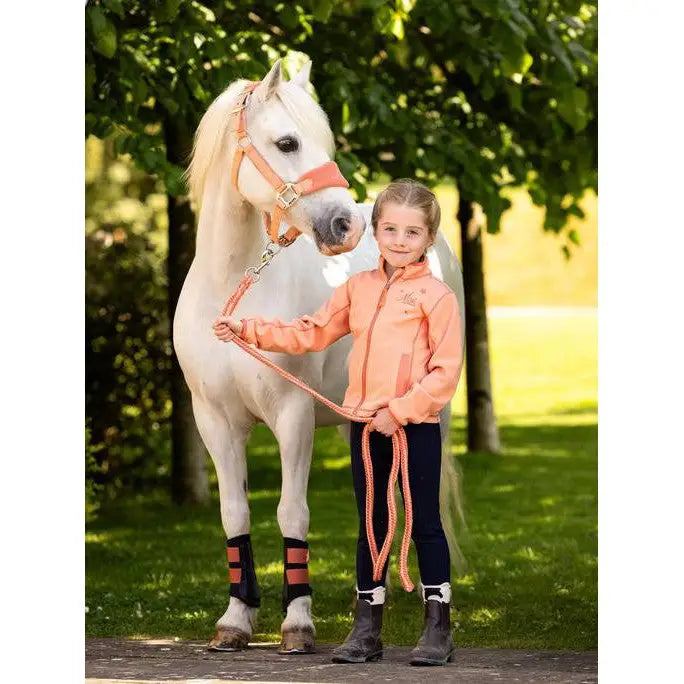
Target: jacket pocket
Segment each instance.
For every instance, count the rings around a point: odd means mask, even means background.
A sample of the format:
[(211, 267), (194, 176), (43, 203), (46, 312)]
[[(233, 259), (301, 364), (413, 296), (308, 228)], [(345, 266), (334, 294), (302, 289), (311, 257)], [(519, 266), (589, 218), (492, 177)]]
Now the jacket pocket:
[(408, 391), (410, 383), (410, 378), (411, 354), (403, 354), (400, 359), (395, 392), (395, 397), (401, 397)]

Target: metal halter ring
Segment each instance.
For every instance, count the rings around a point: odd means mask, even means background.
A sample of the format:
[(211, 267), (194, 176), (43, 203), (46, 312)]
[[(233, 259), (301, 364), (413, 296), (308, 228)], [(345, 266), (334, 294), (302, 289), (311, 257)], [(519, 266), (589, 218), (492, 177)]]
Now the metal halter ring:
[[(287, 183), (278, 190), (276, 200), (282, 209), (287, 209), (293, 205), (300, 197), (300, 195), (294, 187), (293, 183)], [(291, 193), (289, 197), (284, 197), (287, 192)]]
[(281, 247), (278, 243), (270, 242), (261, 256), (262, 263), (265, 261), (269, 261), (276, 255), (281, 251)]
[(236, 141), (239, 147), (243, 150), (244, 150), (252, 144), (252, 143), (251, 139), (249, 135), (246, 135)]
[(244, 275), (251, 274), (252, 282), (255, 283), (260, 279), (260, 271), (270, 264), (271, 260), (281, 251), (281, 246), (276, 243), (270, 242), (264, 251), (261, 256), (261, 264), (258, 266), (252, 266), (247, 268)]
[[(256, 283), (260, 280), (260, 276), (258, 272), (256, 267), (253, 266), (246, 268), (245, 275), (251, 274), (251, 277), (252, 283)], [(263, 267), (263, 265), (258, 268), (259, 269)]]

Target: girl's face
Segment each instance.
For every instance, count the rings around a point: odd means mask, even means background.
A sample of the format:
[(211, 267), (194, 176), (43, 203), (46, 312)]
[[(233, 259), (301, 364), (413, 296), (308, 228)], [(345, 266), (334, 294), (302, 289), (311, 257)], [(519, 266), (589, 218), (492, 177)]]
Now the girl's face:
[(380, 251), (386, 262), (395, 268), (401, 268), (419, 260), (434, 241), (431, 237), (422, 211), (409, 206), (392, 203), (388, 203), (382, 209), (376, 225), (375, 235)]

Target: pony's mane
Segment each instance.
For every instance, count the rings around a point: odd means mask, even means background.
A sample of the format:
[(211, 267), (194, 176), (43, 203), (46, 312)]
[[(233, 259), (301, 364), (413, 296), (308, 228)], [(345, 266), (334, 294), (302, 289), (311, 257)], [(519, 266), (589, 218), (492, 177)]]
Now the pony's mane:
[(227, 137), (226, 133), (230, 123), (230, 111), (247, 81), (241, 79), (228, 86), (212, 103), (203, 116), (195, 134), (191, 160), (185, 175), (188, 182), (190, 196), (199, 206), (201, 202), (207, 175), (223, 149)]
[[(200, 206), (208, 175), (220, 159), (228, 160), (226, 154), (229, 148), (229, 135), (230, 113), (239, 95), (248, 81), (241, 79), (229, 85), (211, 104), (200, 121), (194, 140), (191, 160), (185, 175), (189, 185), (190, 197)], [(334, 157), (334, 138), (329, 126), (328, 117), (319, 105), (313, 101), (300, 86), (282, 81), (276, 93), (282, 104), (301, 132), (313, 138), (326, 149), (330, 156)]]

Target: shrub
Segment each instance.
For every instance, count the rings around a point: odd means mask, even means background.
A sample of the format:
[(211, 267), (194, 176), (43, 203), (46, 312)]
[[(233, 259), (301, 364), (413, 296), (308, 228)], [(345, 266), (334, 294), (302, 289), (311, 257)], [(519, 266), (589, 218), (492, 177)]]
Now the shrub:
[(100, 485), (102, 493), (113, 496), (122, 488), (135, 489), (163, 482), (169, 472), (170, 452), (169, 421), (171, 409), (169, 379), (171, 348), (168, 314), (164, 239), (165, 204), (152, 179), (136, 170), (125, 160), (115, 160), (101, 142), (99, 150), (104, 150), (99, 170), (87, 172), (85, 261), (86, 327), (85, 353), (86, 375), (86, 416), (90, 434), (86, 443), (86, 467), (87, 487), (96, 486), (86, 495), (92, 499)]

